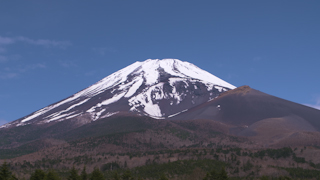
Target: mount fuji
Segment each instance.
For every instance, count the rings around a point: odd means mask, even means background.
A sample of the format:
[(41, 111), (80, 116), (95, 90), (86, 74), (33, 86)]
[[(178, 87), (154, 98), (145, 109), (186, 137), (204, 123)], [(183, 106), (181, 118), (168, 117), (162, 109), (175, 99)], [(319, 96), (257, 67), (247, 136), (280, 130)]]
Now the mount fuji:
[(7, 128), (32, 124), (45, 124), (67, 120), (78, 120), (87, 123), (112, 116), (118, 114), (132, 114), (140, 116), (148, 116), (157, 119), (166, 119), (171, 118), (186, 111), (191, 108), (209, 101), (217, 97), (222, 93), (229, 90), (235, 89), (236, 87), (209, 73), (188, 62), (181, 61), (177, 59), (149, 59), (142, 62), (136, 62), (104, 78), (95, 84), (65, 99), (50, 105), (22, 118), (2, 126), (0, 128)]
[[(309, 159), (318, 164), (319, 160), (313, 161), (320, 153), (313, 150), (320, 148), (320, 111), (316, 109), (282, 99), (251, 88), (247, 86), (236, 87), (203, 70), (192, 64), (175, 59), (153, 60), (149, 59), (142, 62), (136, 62), (104, 78), (95, 84), (69, 97), (0, 127), (0, 159), (8, 159), (15, 169), (20, 169), (22, 173), (31, 168), (55, 168), (64, 170), (69, 167), (88, 165), (91, 169), (98, 167), (102, 168), (115, 163), (120, 167), (135, 167), (153, 164), (171, 162), (186, 159), (214, 158), (216, 162), (219, 157), (224, 157), (225, 163), (249, 162), (249, 156), (245, 156), (244, 152), (256, 153), (259, 149), (287, 147), (296, 147), (289, 162), (298, 163), (294, 158), (301, 158), (302, 150), (296, 150), (304, 147), (306, 162), (300, 165), (305, 167), (309, 165), (314, 170)], [(275, 158), (265, 157), (258, 161), (254, 154), (252, 162), (269, 162), (273, 165), (278, 163), (270, 160)], [(280, 149), (275, 152), (285, 152)], [(177, 156), (171, 156), (177, 151)], [(242, 164), (236, 168), (241, 169)], [(292, 167), (291, 163), (286, 167)]]
[[(142, 62), (136, 62), (106, 77), (89, 87), (69, 97), (0, 127), (0, 158), (15, 157), (53, 147), (58, 144), (71, 145), (75, 142), (84, 142), (84, 148), (91, 147), (92, 143), (96, 143), (92, 138), (103, 138), (96, 142), (103, 141), (108, 148), (103, 148), (103, 152), (124, 151), (130, 151), (133, 146), (136, 150), (169, 149), (204, 146), (214, 143), (218, 144), (233, 145), (256, 148), (263, 147), (274, 147), (320, 145), (320, 111), (306, 106), (285, 100), (259, 91), (246, 86), (236, 87), (205, 71), (190, 63), (181, 61), (177, 59), (149, 59)], [(71, 151), (78, 152), (77, 147)]]

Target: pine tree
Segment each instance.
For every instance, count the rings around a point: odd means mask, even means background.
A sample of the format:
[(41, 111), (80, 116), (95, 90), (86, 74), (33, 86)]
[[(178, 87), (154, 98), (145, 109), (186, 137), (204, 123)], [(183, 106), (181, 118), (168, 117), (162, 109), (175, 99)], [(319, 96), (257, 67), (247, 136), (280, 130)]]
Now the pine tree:
[(13, 173), (9, 179), (10, 180), (18, 180), (18, 179)]
[(49, 170), (48, 174), (47, 172), (46, 180), (60, 180), (60, 178), (57, 173), (53, 170)]
[(228, 180), (228, 176), (226, 171), (225, 168), (226, 167), (223, 167), (220, 172), (218, 176), (219, 178), (219, 180)]
[(143, 180), (141, 176), (140, 176), (136, 179), (139, 180)]
[(224, 167), (223, 167), (219, 173), (217, 173), (214, 169), (206, 174), (206, 176), (202, 179), (205, 180), (228, 180), (228, 176), (226, 171)]
[(94, 169), (90, 176), (90, 180), (104, 180), (105, 179), (102, 173), (98, 168), (94, 168)]
[(9, 168), (8, 164), (5, 162), (4, 162), (2, 166), (0, 168), (0, 180), (9, 180), (11, 178), (12, 174), (12, 173)]
[(67, 179), (70, 180), (80, 180), (80, 176), (79, 176), (77, 171), (73, 165), (73, 168), (69, 171), (69, 175)]
[(123, 180), (129, 180), (133, 179), (132, 175), (130, 170), (126, 170), (128, 171), (125, 171), (123, 175), (121, 176)]
[(161, 175), (159, 180), (168, 180), (168, 178), (164, 175), (166, 174), (163, 174)]
[(219, 176), (215, 170), (213, 169), (212, 171), (208, 172), (204, 178), (202, 179), (205, 180), (216, 180), (220, 177), (217, 176)]
[(88, 176), (86, 171), (86, 167), (85, 165), (82, 171), (80, 176), (81, 178), (81, 180), (87, 180), (88, 178)]
[(260, 180), (268, 180), (270, 179), (266, 176), (262, 176), (261, 178), (260, 176)]
[(46, 174), (43, 170), (39, 169), (36, 169), (34, 173), (31, 174), (30, 180), (44, 180), (46, 178)]
[(114, 180), (121, 180), (120, 175), (119, 176), (118, 172), (115, 172), (112, 177), (113, 177)]

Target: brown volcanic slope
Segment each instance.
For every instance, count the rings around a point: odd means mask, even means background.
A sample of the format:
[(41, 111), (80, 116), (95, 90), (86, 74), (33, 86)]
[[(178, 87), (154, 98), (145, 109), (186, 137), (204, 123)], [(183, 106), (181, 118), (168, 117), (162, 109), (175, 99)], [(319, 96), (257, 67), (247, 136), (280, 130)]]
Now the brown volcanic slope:
[(247, 86), (244, 86), (222, 93), (219, 97), (188, 110), (172, 118), (168, 121), (164, 120), (155, 120), (149, 117), (135, 116), (131, 114), (126, 114), (111, 117), (87, 123), (80, 119), (37, 125), (33, 124), (0, 130), (0, 152), (11, 149), (10, 154), (15, 147), (19, 154), (22, 148), (24, 150), (28, 149), (32, 152), (51, 145), (42, 139), (56, 139), (68, 142), (84, 138), (103, 136), (108, 136), (116, 134), (145, 131), (165, 128), (167, 123), (171, 124), (176, 124), (179, 130), (180, 134), (187, 134), (185, 131), (205, 139), (208, 134), (216, 134), (216, 131), (228, 136), (230, 135), (243, 136), (256, 143), (257, 147), (266, 146), (283, 146), (320, 145), (320, 111), (315, 109), (272, 96), (253, 89)]
[(182, 119), (186, 120), (191, 119), (208, 119), (220, 122), (230, 126), (229, 133), (231, 134), (250, 137), (259, 142), (265, 145), (292, 145), (315, 144), (320, 144), (320, 111), (306, 106), (275, 97), (251, 88), (248, 86), (243, 86), (229, 91), (222, 94), (217, 98), (184, 112), (173, 118), (174, 119)]

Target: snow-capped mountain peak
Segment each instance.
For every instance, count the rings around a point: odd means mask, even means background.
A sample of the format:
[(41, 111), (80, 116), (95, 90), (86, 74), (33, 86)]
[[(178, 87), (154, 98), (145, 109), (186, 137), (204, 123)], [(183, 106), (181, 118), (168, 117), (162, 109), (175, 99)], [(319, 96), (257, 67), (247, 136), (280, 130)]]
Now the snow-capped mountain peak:
[(236, 87), (205, 71), (190, 63), (181, 61), (177, 59), (149, 59), (142, 62), (138, 61), (104, 78), (95, 84), (61, 101), (39, 110), (25, 117), (2, 126), (2, 127), (19, 126), (33, 123), (40, 124), (57, 121), (61, 121), (69, 119), (82, 118), (86, 117), (93, 121), (111, 116), (118, 113), (127, 112), (154, 117), (155, 118), (162, 119), (174, 116), (188, 109), (217, 97), (221, 92), (236, 88)]
[(159, 70), (161, 69), (165, 72), (174, 76), (185, 78), (192, 78), (201, 80), (232, 89), (236, 88), (236, 87), (207, 72), (188, 62), (184, 62), (177, 59), (161, 59), (163, 60), (155, 59), (149, 59), (142, 62), (138, 61), (110, 75), (103, 79), (97, 83), (84, 90), (83, 89), (83, 93), (94, 94), (102, 89), (111, 88), (116, 85), (123, 83), (127, 80), (129, 75), (133, 75), (142, 74), (141, 78), (145, 78), (145, 85), (152, 85), (158, 82), (160, 74)]

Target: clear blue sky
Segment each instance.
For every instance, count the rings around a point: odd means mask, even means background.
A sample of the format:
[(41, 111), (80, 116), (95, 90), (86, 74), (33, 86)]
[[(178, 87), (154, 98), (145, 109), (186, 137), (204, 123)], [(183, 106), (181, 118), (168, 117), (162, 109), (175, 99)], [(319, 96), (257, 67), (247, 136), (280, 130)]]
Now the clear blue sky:
[(76, 0), (59, 0), (51, 1), (35, 0), (25, 1), (11, 0), (0, 2), (0, 124), (18, 119), (35, 111), (69, 96), (85, 88), (116, 71), (137, 61), (141, 61), (151, 58), (175, 58), (190, 62), (236, 86), (247, 85), (264, 92), (295, 102), (320, 107), (320, 86), (319, 82), (320, 72), (320, 0), (299, 1), (293, 0), (272, 0), (264, 1), (230, 0), (220, 1), (210, 0), (206, 1), (170, 0), (128, 0), (116, 1), (102, 0), (98, 1)]

